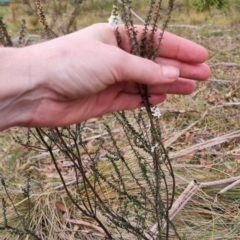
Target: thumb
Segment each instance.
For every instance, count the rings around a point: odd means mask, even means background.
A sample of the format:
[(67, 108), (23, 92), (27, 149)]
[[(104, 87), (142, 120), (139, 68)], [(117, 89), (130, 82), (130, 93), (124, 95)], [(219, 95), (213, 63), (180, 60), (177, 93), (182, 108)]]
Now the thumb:
[(123, 64), (118, 64), (119, 70), (120, 81), (130, 81), (137, 82), (142, 84), (151, 85), (163, 84), (172, 82), (176, 80), (179, 76), (179, 69), (175, 67), (171, 66), (164, 65), (160, 65), (148, 59), (132, 55), (128, 53), (124, 52), (125, 57), (123, 59), (124, 67)]

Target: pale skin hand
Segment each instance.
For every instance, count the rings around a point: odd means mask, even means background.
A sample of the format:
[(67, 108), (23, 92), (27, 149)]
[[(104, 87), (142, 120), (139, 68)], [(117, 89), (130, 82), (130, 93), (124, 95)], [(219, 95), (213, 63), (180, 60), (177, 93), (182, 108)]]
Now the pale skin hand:
[[(195, 80), (206, 80), (210, 74), (210, 69), (205, 63), (207, 56), (207, 52), (204, 48), (197, 44), (169, 33), (165, 33), (160, 53), (156, 63), (128, 54), (129, 48), (128, 41), (123, 26), (119, 29), (123, 39), (124, 51), (118, 48), (113, 30), (106, 24), (96, 24), (78, 32), (43, 43), (20, 49), (3, 49), (0, 55), (4, 56), (0, 63), (0, 130), (13, 126), (42, 127), (55, 127), (68, 125), (86, 120), (90, 118), (114, 111), (137, 108), (142, 106), (140, 97), (136, 87), (136, 82), (149, 85), (150, 103), (155, 104), (162, 102), (166, 99), (166, 94), (191, 94), (195, 88)], [(142, 27), (138, 25), (138, 32), (141, 33)]]

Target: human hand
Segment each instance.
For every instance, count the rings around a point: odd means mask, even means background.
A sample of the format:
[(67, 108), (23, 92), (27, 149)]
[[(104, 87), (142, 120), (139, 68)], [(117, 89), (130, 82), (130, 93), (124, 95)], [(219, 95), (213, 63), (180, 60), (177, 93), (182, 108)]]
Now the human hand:
[[(206, 80), (210, 74), (210, 68), (204, 63), (207, 58), (207, 52), (204, 48), (197, 44), (166, 32), (164, 38), (159, 56), (155, 62), (128, 54), (129, 49), (128, 38), (123, 27), (119, 28), (123, 41), (124, 51), (118, 48), (114, 31), (106, 24), (97, 24), (77, 32), (43, 43), (20, 49), (21, 57), (31, 70), (31, 75), (25, 76), (25, 86), (22, 90), (25, 101), (18, 101), (22, 112), (18, 114), (18, 120), (11, 124), (32, 127), (52, 127), (68, 125), (110, 112), (141, 107), (142, 103), (135, 82), (149, 85), (150, 103), (155, 104), (162, 102), (166, 99), (166, 94), (191, 94), (195, 88), (195, 80)], [(142, 26), (138, 26), (138, 33), (142, 32)]]

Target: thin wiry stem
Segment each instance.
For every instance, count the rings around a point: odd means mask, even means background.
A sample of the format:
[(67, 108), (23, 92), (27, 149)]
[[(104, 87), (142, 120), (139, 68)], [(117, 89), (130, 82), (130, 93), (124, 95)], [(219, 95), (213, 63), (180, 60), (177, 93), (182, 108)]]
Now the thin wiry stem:
[[(75, 200), (69, 190), (67, 186), (60, 170), (58, 166), (54, 155), (52, 151), (52, 149), (45, 140), (41, 133), (43, 133), (41, 129), (36, 129), (37, 133), (38, 133), (41, 140), (45, 145), (47, 147), (52, 159), (56, 169), (58, 173), (63, 184), (65, 190), (67, 194), (71, 201), (77, 208), (78, 209), (87, 216), (94, 218), (100, 226), (104, 231), (109, 239), (112, 239), (112, 237), (108, 230), (106, 228), (102, 223), (97, 217), (98, 216), (94, 215), (91, 214), (87, 211), (79, 206), (79, 205)], [(68, 148), (66, 144), (65, 143), (65, 147)], [(61, 137), (60, 135), (59, 137)]]
[(6, 26), (3, 21), (2, 17), (0, 17), (0, 41), (2, 41), (3, 45), (6, 47), (13, 47), (13, 43), (10, 36), (9, 36)]

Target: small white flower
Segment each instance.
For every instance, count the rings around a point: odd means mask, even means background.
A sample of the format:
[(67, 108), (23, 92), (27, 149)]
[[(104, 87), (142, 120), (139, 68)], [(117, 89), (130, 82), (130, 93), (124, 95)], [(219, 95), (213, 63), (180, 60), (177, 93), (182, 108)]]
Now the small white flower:
[(155, 145), (151, 147), (151, 151), (153, 154), (154, 151), (159, 145), (157, 142)]
[(151, 108), (152, 116), (155, 117), (159, 118), (161, 115), (160, 109), (159, 108), (155, 106), (156, 107), (153, 107)]
[(151, 148), (151, 152), (153, 153), (155, 149), (155, 147), (153, 145)]
[(121, 15), (115, 15), (111, 14), (110, 18), (108, 20), (110, 27), (114, 30), (115, 30), (122, 24), (122, 20), (120, 16)]

